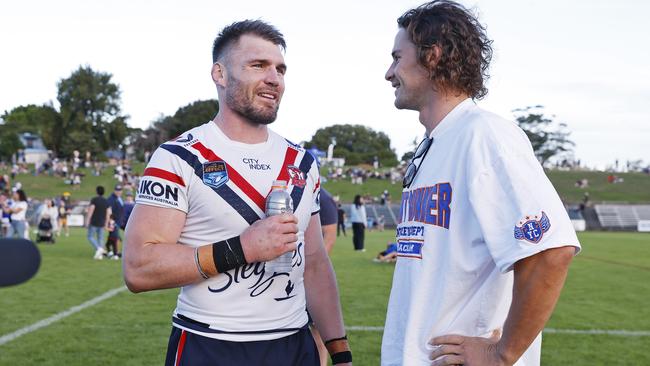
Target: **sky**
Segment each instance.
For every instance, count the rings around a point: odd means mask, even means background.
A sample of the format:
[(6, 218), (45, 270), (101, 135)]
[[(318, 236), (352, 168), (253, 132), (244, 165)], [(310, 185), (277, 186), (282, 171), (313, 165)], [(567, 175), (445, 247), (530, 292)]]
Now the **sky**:
[[(383, 77), (392, 60), (390, 54), (397, 29), (396, 17), (423, 1), (401, 0), (331, 0), (324, 2), (303, 1), (131, 0), (94, 1), (88, 0), (32, 0), (0, 1), (0, 114), (21, 105), (52, 103), (56, 108), (57, 81), (67, 77), (82, 64), (112, 74), (121, 91), (123, 113), (129, 116), (129, 126), (144, 128), (161, 115), (172, 115), (178, 108), (194, 101), (216, 98), (216, 89), (210, 77), (212, 43), (221, 28), (237, 20), (262, 19), (276, 26), (285, 36), (287, 47), (285, 58), (288, 67), (285, 94), (273, 129), (293, 141), (309, 140), (318, 129), (337, 124), (360, 124), (387, 134), (398, 157), (413, 148), (413, 140), (422, 138), (424, 131), (416, 112), (394, 109), (394, 90)], [(650, 161), (650, 56), (646, 16), (650, 11), (650, 3), (642, 0), (603, 1), (521, 0), (460, 0), (462, 4), (475, 10), (493, 42), (494, 54), (490, 69), (489, 93), (478, 105), (513, 120), (512, 110), (542, 104), (547, 115), (567, 124), (575, 144), (575, 157), (588, 166), (602, 168), (628, 160)]]

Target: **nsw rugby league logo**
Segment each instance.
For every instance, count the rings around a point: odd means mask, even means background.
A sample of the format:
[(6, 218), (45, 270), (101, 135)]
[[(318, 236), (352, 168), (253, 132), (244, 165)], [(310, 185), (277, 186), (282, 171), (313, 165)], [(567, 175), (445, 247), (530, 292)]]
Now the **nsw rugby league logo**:
[(525, 222), (520, 221), (519, 225), (515, 225), (514, 230), (514, 237), (518, 240), (525, 240), (534, 244), (538, 243), (546, 232), (550, 229), (551, 224), (547, 215), (542, 210), (541, 218), (537, 221), (538, 216), (525, 216)]
[(203, 174), (202, 178), (204, 184), (208, 186), (216, 189), (228, 182), (229, 181), (226, 165), (224, 161), (213, 161), (211, 162), (203, 163)]
[(304, 188), (306, 184), (306, 180), (304, 174), (298, 167), (291, 165), (287, 166), (287, 168), (290, 179), (290, 180), (289, 184), (295, 186), (302, 188)]

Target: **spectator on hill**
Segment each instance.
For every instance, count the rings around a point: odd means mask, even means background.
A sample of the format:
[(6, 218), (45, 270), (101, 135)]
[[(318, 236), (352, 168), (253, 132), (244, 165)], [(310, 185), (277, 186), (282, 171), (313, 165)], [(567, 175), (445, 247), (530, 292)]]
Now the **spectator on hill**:
[(97, 196), (92, 199), (87, 210), (86, 225), (88, 229), (87, 233), (87, 237), (90, 243), (95, 250), (94, 259), (101, 260), (106, 252), (103, 247), (104, 239), (104, 228), (108, 226), (108, 221), (111, 214), (111, 208), (107, 200), (103, 197), (105, 190), (103, 186), (97, 186), (96, 189)]
[(353, 236), (353, 242), (355, 251), (365, 251), (364, 244), (365, 229), (368, 221), (365, 208), (364, 201), (360, 195), (356, 195), (354, 199), (354, 203), (351, 207), (350, 221), (352, 222)]

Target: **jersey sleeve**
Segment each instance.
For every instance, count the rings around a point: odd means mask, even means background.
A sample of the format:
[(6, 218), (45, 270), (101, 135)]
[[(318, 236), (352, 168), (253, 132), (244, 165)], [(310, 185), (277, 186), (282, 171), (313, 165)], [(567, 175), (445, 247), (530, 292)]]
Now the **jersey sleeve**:
[(557, 193), (534, 155), (531, 145), (523, 132), (517, 127), (513, 126), (508, 133), (498, 136), (491, 134), (481, 139), (470, 154), (467, 174), (470, 178), (468, 187), (470, 202), (483, 234), (485, 242), (494, 260), (501, 272), (508, 272), (518, 260), (531, 256), (547, 249), (565, 246), (574, 246), (577, 253), (580, 249), (580, 245), (566, 210)]
[[(317, 162), (315, 157), (313, 162), (308, 174), (308, 178), (310, 182), (314, 182), (311, 185), (313, 194), (312, 197), (312, 205), (311, 210), (312, 216), (320, 211), (320, 192), (321, 186), (320, 175)], [(310, 152), (305, 152), (308, 154)]]
[(142, 204), (160, 207), (177, 209), (186, 213), (188, 212), (188, 186), (191, 176), (189, 173), (187, 165), (181, 158), (167, 150), (159, 147), (152, 156), (147, 166), (139, 183), (135, 200), (136, 204)]

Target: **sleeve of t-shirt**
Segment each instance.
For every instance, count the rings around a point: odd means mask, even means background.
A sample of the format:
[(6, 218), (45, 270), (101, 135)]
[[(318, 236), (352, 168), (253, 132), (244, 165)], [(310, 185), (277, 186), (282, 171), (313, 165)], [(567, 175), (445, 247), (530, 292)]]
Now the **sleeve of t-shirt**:
[(551, 248), (573, 245), (578, 253), (580, 245), (568, 215), (557, 193), (534, 155), (531, 145), (523, 132), (518, 127), (513, 127), (497, 137), (494, 133), (479, 137), (470, 153), (467, 174), (470, 178), (468, 187), (470, 202), (481, 229), (486, 244), (494, 260), (501, 272), (506, 272), (512, 269), (515, 262)]
[(328, 225), (336, 224), (338, 220), (338, 216), (337, 207), (335, 202), (331, 195), (326, 190), (321, 188), (320, 193), (320, 218), (321, 226)]
[(177, 209), (186, 213), (188, 212), (188, 186), (191, 176), (191, 167), (177, 155), (159, 146), (152, 156), (140, 180), (135, 200), (136, 204), (141, 204), (167, 208)]

